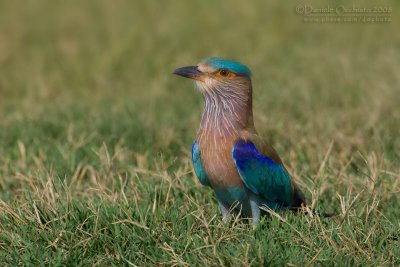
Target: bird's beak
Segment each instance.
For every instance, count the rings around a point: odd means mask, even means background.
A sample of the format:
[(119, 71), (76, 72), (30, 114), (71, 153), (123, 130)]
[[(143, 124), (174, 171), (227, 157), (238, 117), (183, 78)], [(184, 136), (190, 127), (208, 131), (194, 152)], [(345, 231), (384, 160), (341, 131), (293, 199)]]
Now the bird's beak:
[(203, 79), (204, 73), (199, 70), (197, 66), (189, 66), (185, 67), (178, 68), (172, 73), (174, 74), (188, 78), (203, 81)]

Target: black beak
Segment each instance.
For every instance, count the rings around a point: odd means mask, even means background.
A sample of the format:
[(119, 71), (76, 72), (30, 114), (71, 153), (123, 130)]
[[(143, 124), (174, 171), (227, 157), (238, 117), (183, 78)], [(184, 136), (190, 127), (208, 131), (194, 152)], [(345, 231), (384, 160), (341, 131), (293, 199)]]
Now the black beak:
[(178, 68), (172, 73), (174, 74), (188, 78), (195, 79), (200, 79), (200, 77), (204, 75), (203, 74), (201, 71), (199, 71), (197, 66), (189, 66), (185, 67)]

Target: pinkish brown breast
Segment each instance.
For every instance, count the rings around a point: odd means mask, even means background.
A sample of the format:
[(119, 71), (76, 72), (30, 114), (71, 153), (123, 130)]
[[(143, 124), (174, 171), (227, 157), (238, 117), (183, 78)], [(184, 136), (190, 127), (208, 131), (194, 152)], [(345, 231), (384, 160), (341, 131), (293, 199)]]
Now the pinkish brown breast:
[(199, 132), (198, 137), (199, 144), (201, 153), (201, 157), (205, 171), (211, 185), (215, 189), (221, 189), (226, 188), (229, 186), (235, 186), (244, 187), (235, 165), (231, 153), (233, 145), (239, 136), (235, 133), (225, 134), (221, 135), (218, 131), (209, 128)]

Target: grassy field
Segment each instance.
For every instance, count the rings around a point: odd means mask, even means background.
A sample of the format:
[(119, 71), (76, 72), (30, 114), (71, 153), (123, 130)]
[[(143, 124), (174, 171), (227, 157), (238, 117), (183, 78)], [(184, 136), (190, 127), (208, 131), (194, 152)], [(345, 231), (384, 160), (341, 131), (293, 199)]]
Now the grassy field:
[[(261, 266), (400, 266), (400, 74), (400, 37), (398, 27), (400, 5), (398, 1), (377, 1), (393, 8), (391, 23), (302, 23), (302, 16), (295, 13), (296, 2), (258, 1), (251, 5), (239, 0), (227, 2), (213, 1), (27, 1), (21, 2), (3, 0), (0, 4), (0, 265), (61, 266), (147, 266), (156, 265)], [(190, 149), (198, 127), (203, 100), (190, 81), (171, 75), (174, 68), (197, 63), (210, 55), (240, 60), (253, 70), (255, 124), (259, 132), (273, 144), (314, 208), (338, 213), (337, 218), (325, 219), (305, 214), (278, 213), (266, 218), (255, 231), (244, 221), (236, 219), (229, 225), (222, 224), (214, 194), (198, 182), (191, 167)], [(363, 1), (359, 7), (373, 7), (376, 1)], [(353, 5), (347, 1), (336, 1), (332, 4)]]

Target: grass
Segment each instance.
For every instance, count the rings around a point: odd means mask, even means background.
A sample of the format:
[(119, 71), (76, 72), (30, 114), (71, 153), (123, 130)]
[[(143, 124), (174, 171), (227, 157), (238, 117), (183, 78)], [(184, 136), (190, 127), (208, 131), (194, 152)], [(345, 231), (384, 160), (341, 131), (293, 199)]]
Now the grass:
[[(282, 266), (396, 266), (400, 265), (399, 223), (400, 177), (400, 93), (400, 41), (395, 21), (399, 16), (399, 2), (382, 0), (378, 3), (393, 7), (393, 23), (374, 24), (331, 24), (303, 23), (294, 10), (296, 4), (277, 1), (247, 5), (242, 1), (227, 2), (149, 1), (67, 1), (27, 1), (22, 5), (13, 1), (2, 1), (0, 5), (0, 232), (0, 258), (3, 265), (58, 266), (116, 265), (137, 266), (161, 265)], [(200, 185), (193, 173), (190, 160), (190, 148), (199, 123), (202, 101), (190, 82), (170, 75), (174, 68), (195, 63), (208, 55), (239, 59), (253, 70), (255, 122), (259, 132), (270, 140), (305, 193), (312, 206), (323, 211), (335, 210), (339, 216), (330, 220), (304, 214), (274, 213), (255, 230), (244, 221), (236, 218), (229, 226), (222, 223), (213, 193)], [(364, 2), (362, 7), (374, 6), (374, 1)]]

